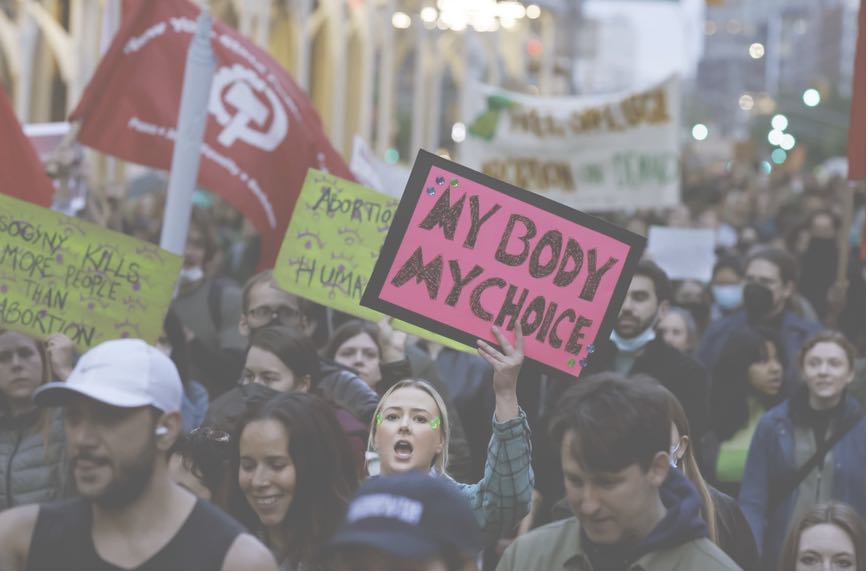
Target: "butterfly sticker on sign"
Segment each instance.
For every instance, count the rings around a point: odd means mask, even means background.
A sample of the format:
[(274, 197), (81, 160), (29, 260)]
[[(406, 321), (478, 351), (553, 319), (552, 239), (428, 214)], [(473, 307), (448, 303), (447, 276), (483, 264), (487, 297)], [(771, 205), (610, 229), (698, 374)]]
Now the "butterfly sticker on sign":
[(425, 151), (420, 152), (361, 301), (363, 305), (473, 347), (478, 338), (496, 345), (491, 330), (492, 325), (511, 332), (519, 320), (524, 334), (525, 356), (547, 370), (578, 376), (597, 342), (610, 334), (646, 240), (641, 236), (533, 193), (499, 181)]

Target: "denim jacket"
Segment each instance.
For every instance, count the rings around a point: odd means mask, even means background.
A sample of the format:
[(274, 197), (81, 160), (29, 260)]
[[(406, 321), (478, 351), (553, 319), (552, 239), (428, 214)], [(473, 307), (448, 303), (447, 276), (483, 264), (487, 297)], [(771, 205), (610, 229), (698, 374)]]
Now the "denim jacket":
[[(821, 469), (817, 468), (797, 487), (787, 497), (776, 509), (769, 509), (772, 491), (782, 487), (798, 470), (796, 451), (806, 446), (796, 442), (813, 441), (811, 429), (795, 424), (791, 415), (792, 399), (782, 403), (763, 416), (752, 439), (739, 498), (739, 504), (753, 532), (764, 567), (776, 568), (780, 551), (800, 495), (807, 484), (816, 484), (818, 493), (822, 481), (831, 482), (824, 490), (830, 491), (833, 499), (848, 504), (864, 517), (865, 507), (866, 429), (864, 415), (857, 400), (845, 395), (845, 404), (832, 423), (829, 434), (855, 418), (861, 419), (827, 454)], [(815, 504), (828, 501), (815, 499)]]

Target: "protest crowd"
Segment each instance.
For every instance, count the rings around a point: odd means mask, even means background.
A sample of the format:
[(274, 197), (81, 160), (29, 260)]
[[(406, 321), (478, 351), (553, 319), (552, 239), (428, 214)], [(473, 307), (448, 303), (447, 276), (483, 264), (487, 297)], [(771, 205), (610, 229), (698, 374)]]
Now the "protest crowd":
[[(575, 216), (482, 174), (419, 153), (426, 171), (380, 202), (376, 235), (344, 239), (339, 201), (308, 202), (305, 195), (362, 188), (326, 141), (323, 157), (294, 188), (293, 204), (278, 205), (280, 238), (266, 238), (238, 204), (220, 197), (220, 178), (210, 178), (195, 194), (179, 254), (165, 252), (167, 186), (107, 206), (100, 219), (92, 208), (56, 219), (30, 188), (13, 191), (0, 180), (0, 532), (0, 570), (865, 570), (866, 451), (865, 400), (865, 192), (840, 174), (781, 169), (765, 174), (757, 161), (735, 161), (719, 172), (680, 163), (680, 200), (672, 206), (592, 210)], [(338, 236), (342, 244), (374, 251), (363, 281), (344, 273), (346, 250), (315, 258), (316, 246)], [(82, 143), (97, 138), (85, 103), (77, 109)], [(685, 256), (683, 242), (711, 238), (705, 255)], [(576, 307), (566, 307), (558, 291), (571, 286)], [(353, 307), (330, 304), (337, 289)], [(101, 89), (118, 80), (100, 69)], [(346, 214), (359, 221), (360, 199)]]

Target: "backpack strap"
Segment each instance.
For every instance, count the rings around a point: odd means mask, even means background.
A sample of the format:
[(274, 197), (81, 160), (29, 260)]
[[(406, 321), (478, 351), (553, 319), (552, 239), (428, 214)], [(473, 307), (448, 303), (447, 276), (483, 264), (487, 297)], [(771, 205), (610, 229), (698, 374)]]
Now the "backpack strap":
[(856, 416), (846, 422), (826, 441), (815, 452), (790, 478), (782, 484), (780, 488), (774, 490), (770, 498), (770, 503), (768, 509), (767, 516), (772, 515), (780, 506), (801, 483), (807, 476), (825, 457), (829, 451), (861, 421), (862, 416)]

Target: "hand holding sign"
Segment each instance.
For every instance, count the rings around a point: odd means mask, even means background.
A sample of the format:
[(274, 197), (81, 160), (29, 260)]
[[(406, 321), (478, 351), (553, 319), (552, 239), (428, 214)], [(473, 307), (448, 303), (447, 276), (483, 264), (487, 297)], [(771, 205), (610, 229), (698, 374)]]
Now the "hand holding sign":
[(69, 337), (60, 333), (54, 333), (47, 338), (45, 348), (50, 363), (52, 376), (51, 381), (65, 381), (73, 369), (75, 362), (75, 344)]
[(407, 333), (397, 330), (392, 326), (390, 317), (385, 317), (378, 322), (378, 342), (381, 352), (381, 363), (389, 363), (401, 361), (406, 358), (405, 348), (407, 339)]
[(496, 403), (495, 412), (496, 418), (500, 423), (518, 417), (518, 403), (516, 391), (519, 373), (524, 359), (524, 348), (523, 335), (520, 322), (516, 322), (515, 333), (515, 345), (512, 345), (497, 327), (493, 326), (492, 331), (504, 352), (499, 351), (481, 339), (477, 341), (479, 355), (491, 365), (494, 371), (493, 382)]
[(422, 151), (419, 155), (362, 299), (363, 305), (469, 345), (481, 338), (493, 344), (492, 325), (509, 332), (519, 323), (526, 338), (523, 353), (549, 370), (577, 376), (585, 365), (593, 343), (609, 336), (645, 240), (620, 228)]

